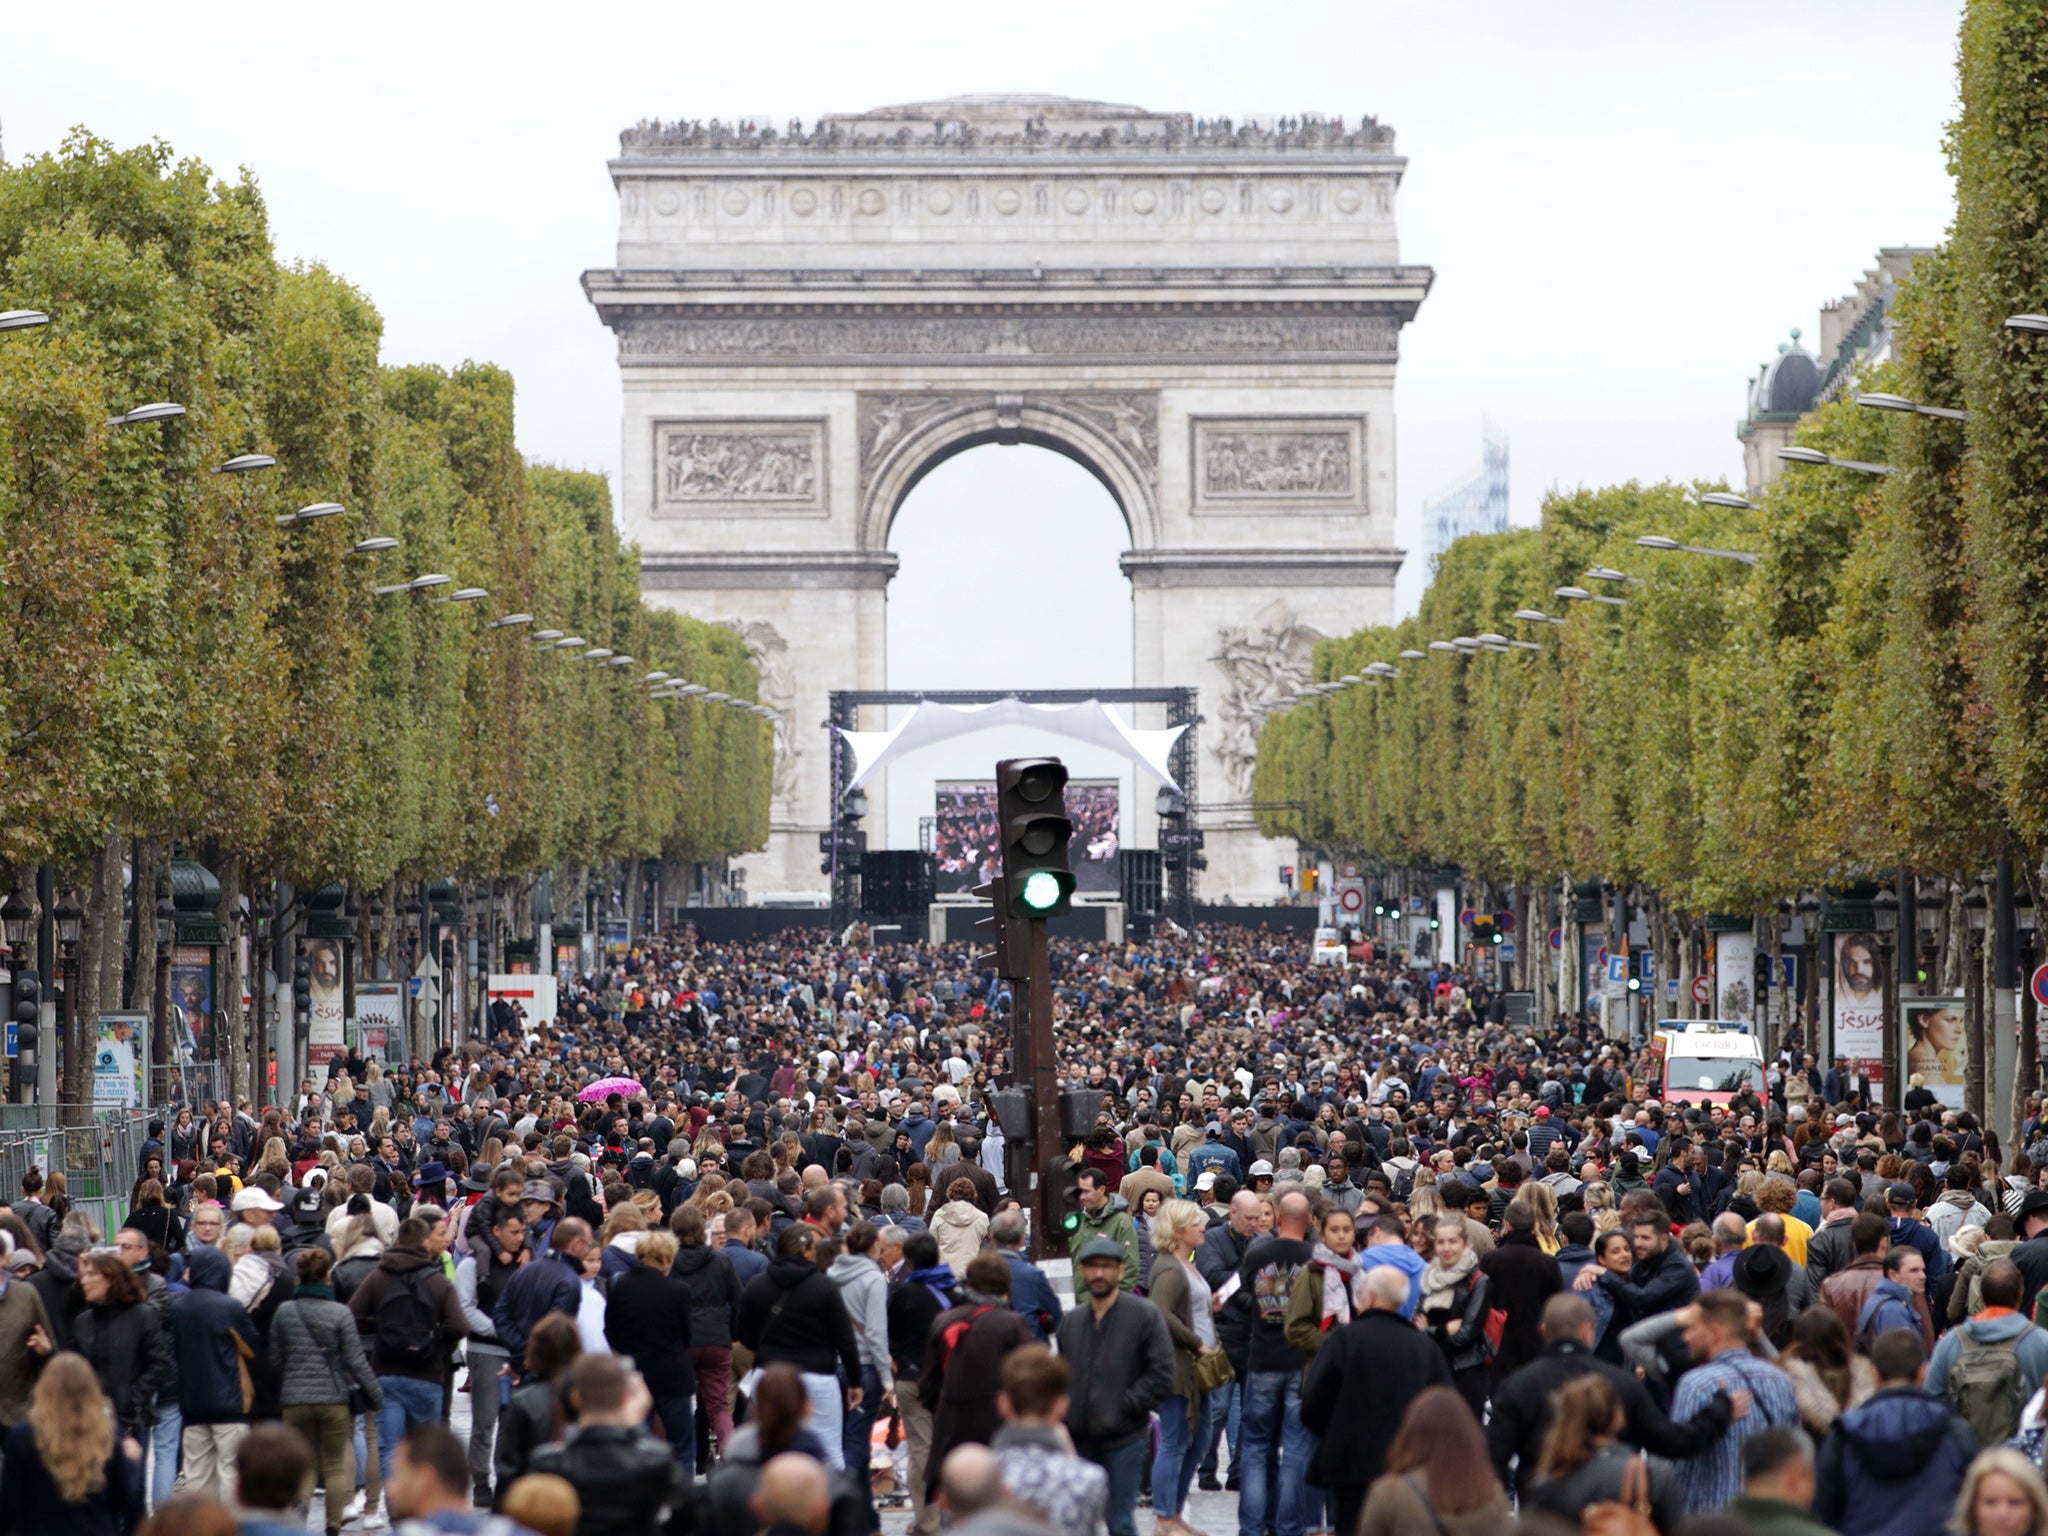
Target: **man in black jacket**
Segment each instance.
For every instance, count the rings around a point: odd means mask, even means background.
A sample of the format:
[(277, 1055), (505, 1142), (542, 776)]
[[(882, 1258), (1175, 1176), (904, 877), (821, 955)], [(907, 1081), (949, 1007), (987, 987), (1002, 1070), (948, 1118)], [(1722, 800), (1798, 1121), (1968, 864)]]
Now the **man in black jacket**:
[(580, 1358), (570, 1372), (568, 1393), (576, 1418), (563, 1440), (534, 1453), (532, 1472), (563, 1477), (575, 1487), (580, 1503), (577, 1536), (643, 1536), (660, 1529), (665, 1513), (688, 1495), (689, 1476), (667, 1447), (639, 1430), (654, 1402), (646, 1385), (617, 1355), (589, 1354)]
[(1503, 1487), (1510, 1487), (1510, 1461), (1518, 1458), (1522, 1469), (1534, 1469), (1550, 1424), (1556, 1392), (1571, 1380), (1593, 1373), (1606, 1377), (1619, 1396), (1626, 1419), (1621, 1438), (1631, 1445), (1674, 1461), (1687, 1459), (1720, 1440), (1739, 1410), (1726, 1394), (1717, 1394), (1698, 1415), (1680, 1424), (1669, 1420), (1634, 1373), (1593, 1356), (1595, 1320), (1591, 1305), (1581, 1296), (1567, 1291), (1549, 1298), (1542, 1313), (1543, 1353), (1501, 1381), (1495, 1391), (1487, 1432), (1495, 1468)]
[(1381, 1265), (1365, 1274), (1366, 1307), (1353, 1321), (1326, 1334), (1309, 1367), (1301, 1398), (1302, 1423), (1320, 1438), (1307, 1470), (1309, 1482), (1330, 1490), (1335, 1504), (1335, 1531), (1354, 1533), (1369, 1486), (1383, 1472), (1385, 1455), (1412, 1400), (1430, 1386), (1454, 1384), (1443, 1353), (1430, 1336), (1399, 1315), (1409, 1299), (1409, 1282), (1401, 1270)]
[(864, 1397), (855, 1329), (838, 1287), (816, 1264), (814, 1254), (820, 1231), (806, 1221), (786, 1227), (777, 1241), (775, 1259), (742, 1290), (734, 1328), (735, 1341), (753, 1351), (757, 1366), (788, 1362), (800, 1372), (814, 1409), (810, 1428), (824, 1444), (828, 1464), (836, 1471), (844, 1470), (842, 1434), (845, 1411), (859, 1407)]
[[(1225, 1487), (1235, 1492), (1239, 1485), (1238, 1452), (1241, 1421), (1242, 1383), (1249, 1371), (1249, 1354), (1254, 1305), (1250, 1292), (1241, 1287), (1214, 1317), (1218, 1340), (1232, 1366), (1234, 1377), (1223, 1389), (1228, 1403), (1219, 1406), (1214, 1430), (1199, 1468), (1200, 1486), (1210, 1492)], [(1228, 1221), (1210, 1227), (1194, 1254), (1196, 1268), (1215, 1293), (1240, 1271), (1247, 1250), (1256, 1236), (1261, 1204), (1256, 1196), (1242, 1189), (1231, 1197)], [(1231, 1457), (1226, 1483), (1216, 1481), (1218, 1449), (1226, 1433)]]
[(1078, 1454), (1102, 1467), (1110, 1481), (1104, 1517), (1109, 1536), (1135, 1536), (1135, 1508), (1146, 1455), (1151, 1411), (1173, 1390), (1176, 1371), (1174, 1348), (1164, 1319), (1148, 1300), (1120, 1292), (1124, 1254), (1116, 1240), (1098, 1236), (1082, 1246), (1074, 1261), (1088, 1299), (1068, 1312), (1056, 1334), (1060, 1353), (1072, 1366), (1073, 1376), (1066, 1422)]

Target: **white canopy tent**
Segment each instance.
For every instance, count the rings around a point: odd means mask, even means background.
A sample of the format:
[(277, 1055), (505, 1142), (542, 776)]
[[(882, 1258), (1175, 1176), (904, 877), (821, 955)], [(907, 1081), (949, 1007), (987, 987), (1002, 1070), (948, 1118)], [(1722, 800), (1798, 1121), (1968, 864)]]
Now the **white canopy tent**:
[(1011, 697), (989, 705), (956, 706), (927, 701), (919, 704), (894, 728), (878, 731), (856, 731), (835, 727), (853, 755), (854, 771), (848, 787), (857, 787), (895, 760), (917, 750), (991, 728), (1025, 729), (1111, 750), (1167, 788), (1180, 789), (1168, 766), (1171, 753), (1186, 725), (1146, 731), (1127, 726), (1097, 699), (1069, 705), (1032, 705)]

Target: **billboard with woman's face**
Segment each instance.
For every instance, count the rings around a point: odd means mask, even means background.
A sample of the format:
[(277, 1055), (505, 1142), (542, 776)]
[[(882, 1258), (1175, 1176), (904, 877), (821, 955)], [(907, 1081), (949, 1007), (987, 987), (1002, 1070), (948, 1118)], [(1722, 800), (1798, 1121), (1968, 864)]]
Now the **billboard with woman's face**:
[(1958, 998), (1902, 999), (1901, 1004), (1905, 1033), (1904, 1070), (1909, 1087), (1917, 1079), (1944, 1107), (1963, 1109), (1969, 1056), (1963, 999)]

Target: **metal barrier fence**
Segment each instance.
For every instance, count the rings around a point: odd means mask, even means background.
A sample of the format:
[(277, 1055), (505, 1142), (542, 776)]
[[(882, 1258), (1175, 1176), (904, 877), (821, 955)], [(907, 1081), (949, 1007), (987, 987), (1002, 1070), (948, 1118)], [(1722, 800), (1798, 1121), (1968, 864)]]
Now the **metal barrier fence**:
[(207, 1106), (222, 1099), (226, 1090), (225, 1067), (217, 1061), (168, 1066), (149, 1067), (149, 1099), (153, 1112), (170, 1122), (180, 1108), (191, 1108), (196, 1118), (202, 1115)]
[[(83, 1108), (80, 1124), (25, 1124), (0, 1122), (0, 1190), (8, 1198), (18, 1197), (28, 1168), (36, 1167), (46, 1175), (61, 1170), (72, 1205), (91, 1216), (103, 1236), (115, 1230), (127, 1216), (130, 1191), (138, 1169), (148, 1115), (134, 1110), (97, 1111)], [(46, 1115), (46, 1106), (7, 1106), (12, 1110)], [(65, 1106), (57, 1106), (58, 1119), (64, 1118)], [(82, 1107), (72, 1107), (72, 1114), (80, 1114)]]

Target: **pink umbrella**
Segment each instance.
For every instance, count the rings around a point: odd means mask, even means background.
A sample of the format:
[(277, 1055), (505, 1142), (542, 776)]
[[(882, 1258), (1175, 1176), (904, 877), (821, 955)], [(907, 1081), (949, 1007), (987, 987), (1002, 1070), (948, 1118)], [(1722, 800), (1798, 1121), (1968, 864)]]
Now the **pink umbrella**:
[(615, 1093), (623, 1097), (645, 1093), (642, 1083), (627, 1077), (619, 1076), (603, 1078), (593, 1082), (580, 1091), (578, 1095), (579, 1102), (591, 1103), (602, 1102)]

